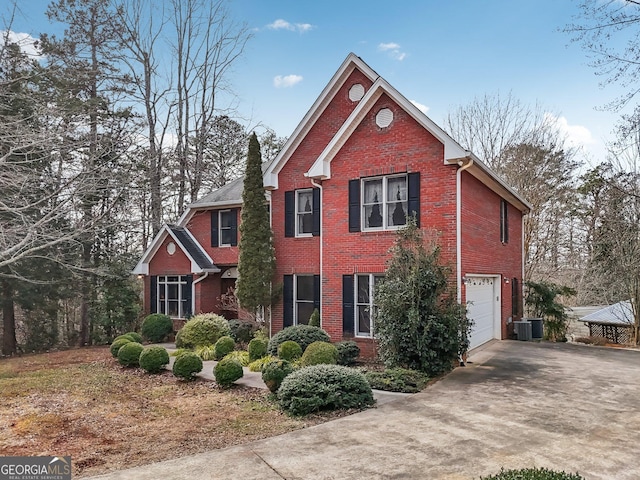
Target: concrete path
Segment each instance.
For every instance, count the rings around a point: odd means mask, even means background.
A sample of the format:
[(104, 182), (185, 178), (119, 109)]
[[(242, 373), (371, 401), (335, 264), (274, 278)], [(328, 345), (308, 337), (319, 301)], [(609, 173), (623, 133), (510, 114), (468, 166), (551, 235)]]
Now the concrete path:
[(172, 460), (96, 477), (104, 480), (209, 479), (473, 479), (499, 472), (500, 468), (545, 467), (579, 473), (589, 480), (602, 479), (630, 480), (640, 478), (640, 352), (578, 345), (502, 341), (471, 355), (472, 364), (456, 370), (421, 393), (356, 414), (310, 428), (243, 445)]

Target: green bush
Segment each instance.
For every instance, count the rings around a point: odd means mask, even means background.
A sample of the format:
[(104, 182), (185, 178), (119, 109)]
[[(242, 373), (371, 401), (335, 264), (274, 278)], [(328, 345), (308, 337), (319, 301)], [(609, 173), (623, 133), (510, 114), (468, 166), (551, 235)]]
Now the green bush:
[(210, 313), (197, 315), (191, 318), (178, 333), (176, 340), (176, 347), (181, 348), (195, 348), (200, 346), (213, 345), (217, 342), (220, 337), (229, 335), (230, 331), (229, 325), (227, 321), (224, 317)]
[(371, 406), (375, 402), (371, 388), (363, 374), (351, 368), (337, 365), (314, 365), (297, 370), (286, 377), (278, 390), (277, 396), (278, 402), (282, 409), (293, 415), (305, 415), (315, 411), (340, 409), (363, 408)]
[(269, 390), (273, 393), (277, 392), (283, 380), (295, 370), (289, 361), (279, 359), (281, 360), (274, 360), (264, 365), (262, 371), (262, 379)]
[(135, 332), (131, 331), (133, 332), (128, 332), (123, 335), (128, 336), (132, 338), (132, 341), (139, 343), (143, 343), (143, 338), (139, 333)]
[(227, 387), (233, 384), (238, 379), (242, 378), (244, 372), (241, 364), (236, 359), (230, 358), (224, 358), (218, 362), (214, 368), (214, 374), (216, 382), (222, 387)]
[(248, 345), (248, 351), (250, 360), (253, 361), (257, 360), (265, 356), (267, 352), (267, 342), (259, 338), (252, 338)]
[(265, 365), (274, 360), (277, 360), (277, 358), (270, 355), (267, 355), (250, 363), (249, 363), (248, 367), (251, 372), (262, 372)]
[(124, 345), (128, 343), (132, 343), (132, 341), (127, 338), (116, 338), (111, 345), (110, 348), (111, 355), (115, 358), (117, 358), (119, 349)]
[(169, 316), (162, 314), (155, 313), (147, 316), (143, 321), (141, 329), (142, 336), (151, 343), (160, 343), (166, 340), (166, 339), (173, 331), (173, 322)]
[(311, 326), (319, 327), (321, 326), (319, 309), (315, 308), (312, 313), (309, 320), (308, 325)]
[(200, 346), (195, 349), (195, 353), (204, 361), (216, 360), (216, 356), (215, 347), (212, 345), (207, 345), (205, 346)]
[(287, 340), (278, 346), (277, 356), (283, 360), (292, 361), (302, 356), (302, 349), (300, 345), (296, 342), (291, 340)]
[(144, 349), (139, 356), (139, 366), (149, 373), (158, 373), (164, 370), (164, 367), (169, 364), (169, 355), (167, 351), (164, 347), (156, 346), (152, 346)]
[(309, 345), (304, 352), (301, 358), (301, 366), (309, 366), (323, 364), (336, 364), (338, 357), (338, 350), (333, 344), (321, 341), (317, 341)]
[(365, 377), (373, 389), (397, 392), (412, 393), (416, 393), (425, 388), (429, 381), (429, 377), (423, 373), (418, 371), (400, 368), (387, 369), (381, 372), (375, 371), (366, 372)]
[(258, 330), (258, 326), (256, 322), (249, 320), (232, 319), (228, 321), (230, 329), (230, 335), (236, 343), (248, 344), (253, 337), (254, 333)]
[(193, 352), (185, 352), (176, 358), (172, 370), (174, 375), (185, 380), (191, 380), (195, 378), (196, 374), (202, 371), (203, 365), (201, 358)]
[(193, 353), (193, 351), (189, 349), (182, 348), (178, 348), (178, 349), (172, 351), (170, 354), (171, 357), (178, 357), (185, 353)]
[(296, 325), (294, 326), (286, 327), (272, 337), (268, 344), (267, 352), (271, 355), (277, 355), (278, 346), (282, 343), (288, 340), (292, 340), (299, 344), (303, 351), (308, 347), (307, 346), (316, 341), (330, 342), (330, 337), (325, 331), (317, 327), (306, 325)]
[(338, 354), (337, 362), (339, 365), (343, 365), (347, 366), (355, 364), (356, 359), (360, 356), (360, 349), (355, 341), (343, 341), (335, 344)]
[(243, 367), (247, 367), (250, 363), (249, 358), (249, 353), (246, 351), (232, 351), (223, 358), (226, 359), (233, 359), (239, 362)]
[(143, 345), (139, 343), (135, 342), (128, 342), (121, 347), (118, 351), (118, 362), (122, 365), (128, 367), (135, 367), (139, 366), (139, 359), (141, 354), (144, 349)]
[(223, 336), (218, 339), (214, 346), (215, 352), (215, 360), (220, 360), (230, 353), (235, 350), (235, 342), (231, 336)]
[(522, 469), (506, 470), (502, 469), (499, 474), (486, 477), (479, 477), (483, 480), (584, 480), (584, 478), (577, 473), (573, 474), (562, 472), (553, 471), (545, 468), (526, 468)]
[(125, 339), (126, 339), (132, 342), (142, 343), (142, 339), (138, 340), (139, 335), (135, 336), (130, 333), (126, 333), (118, 336), (112, 341), (115, 342), (116, 340)]

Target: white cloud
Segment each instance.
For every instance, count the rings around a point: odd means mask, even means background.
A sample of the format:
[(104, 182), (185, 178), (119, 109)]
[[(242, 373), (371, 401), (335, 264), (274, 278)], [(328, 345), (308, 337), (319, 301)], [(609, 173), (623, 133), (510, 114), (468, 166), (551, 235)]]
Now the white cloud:
[(274, 76), (273, 83), (276, 88), (282, 88), (291, 87), (299, 83), (303, 80), (303, 76), (291, 74), (293, 75), (280, 76), (282, 75)]
[(428, 112), (429, 108), (429, 107), (418, 102), (414, 100), (410, 100), (411, 103), (418, 108), (421, 112), (425, 114)]
[(274, 30), (284, 30), (295, 31), (299, 33), (305, 33), (315, 28), (312, 24), (306, 23), (297, 23), (293, 24), (283, 19), (277, 19), (272, 23), (267, 25), (267, 28)]
[(38, 40), (30, 35), (31, 34), (9, 31), (7, 35), (7, 30), (0, 30), (0, 43), (3, 43), (6, 36), (8, 36), (9, 43), (17, 44), (23, 52), (31, 58), (36, 59), (42, 58), (41, 53), (36, 44)]
[(388, 53), (391, 57), (399, 61), (401, 61), (405, 59), (407, 55), (406, 52), (403, 52), (399, 49), (401, 48), (399, 44), (392, 42), (388, 43), (381, 43), (377, 46), (379, 51)]
[(568, 144), (573, 147), (584, 147), (588, 145), (593, 145), (597, 143), (593, 137), (591, 132), (587, 127), (580, 125), (570, 125), (565, 116), (556, 116), (551, 113), (545, 113), (545, 120), (551, 124), (556, 126), (560, 132), (564, 133), (566, 136)]

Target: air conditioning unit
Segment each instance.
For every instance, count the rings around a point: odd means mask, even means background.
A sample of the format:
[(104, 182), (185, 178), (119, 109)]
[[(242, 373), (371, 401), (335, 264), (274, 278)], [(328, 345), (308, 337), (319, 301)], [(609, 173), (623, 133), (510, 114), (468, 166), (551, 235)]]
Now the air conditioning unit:
[(514, 331), (516, 335), (518, 340), (525, 341), (532, 341), (532, 325), (530, 321), (513, 321), (514, 327)]

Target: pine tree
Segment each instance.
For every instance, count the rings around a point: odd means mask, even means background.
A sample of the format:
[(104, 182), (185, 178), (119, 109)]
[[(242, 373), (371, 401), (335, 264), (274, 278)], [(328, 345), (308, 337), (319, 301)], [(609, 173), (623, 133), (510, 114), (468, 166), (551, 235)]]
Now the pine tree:
[(275, 268), (275, 255), (273, 245), (273, 237), (269, 220), (269, 214), (265, 200), (260, 147), (256, 134), (250, 136), (244, 183), (243, 197), (243, 205), (241, 217), (239, 251), (239, 278), (237, 282), (236, 294), (242, 308), (251, 312), (256, 312), (262, 307), (268, 307), (271, 303), (271, 283)]

